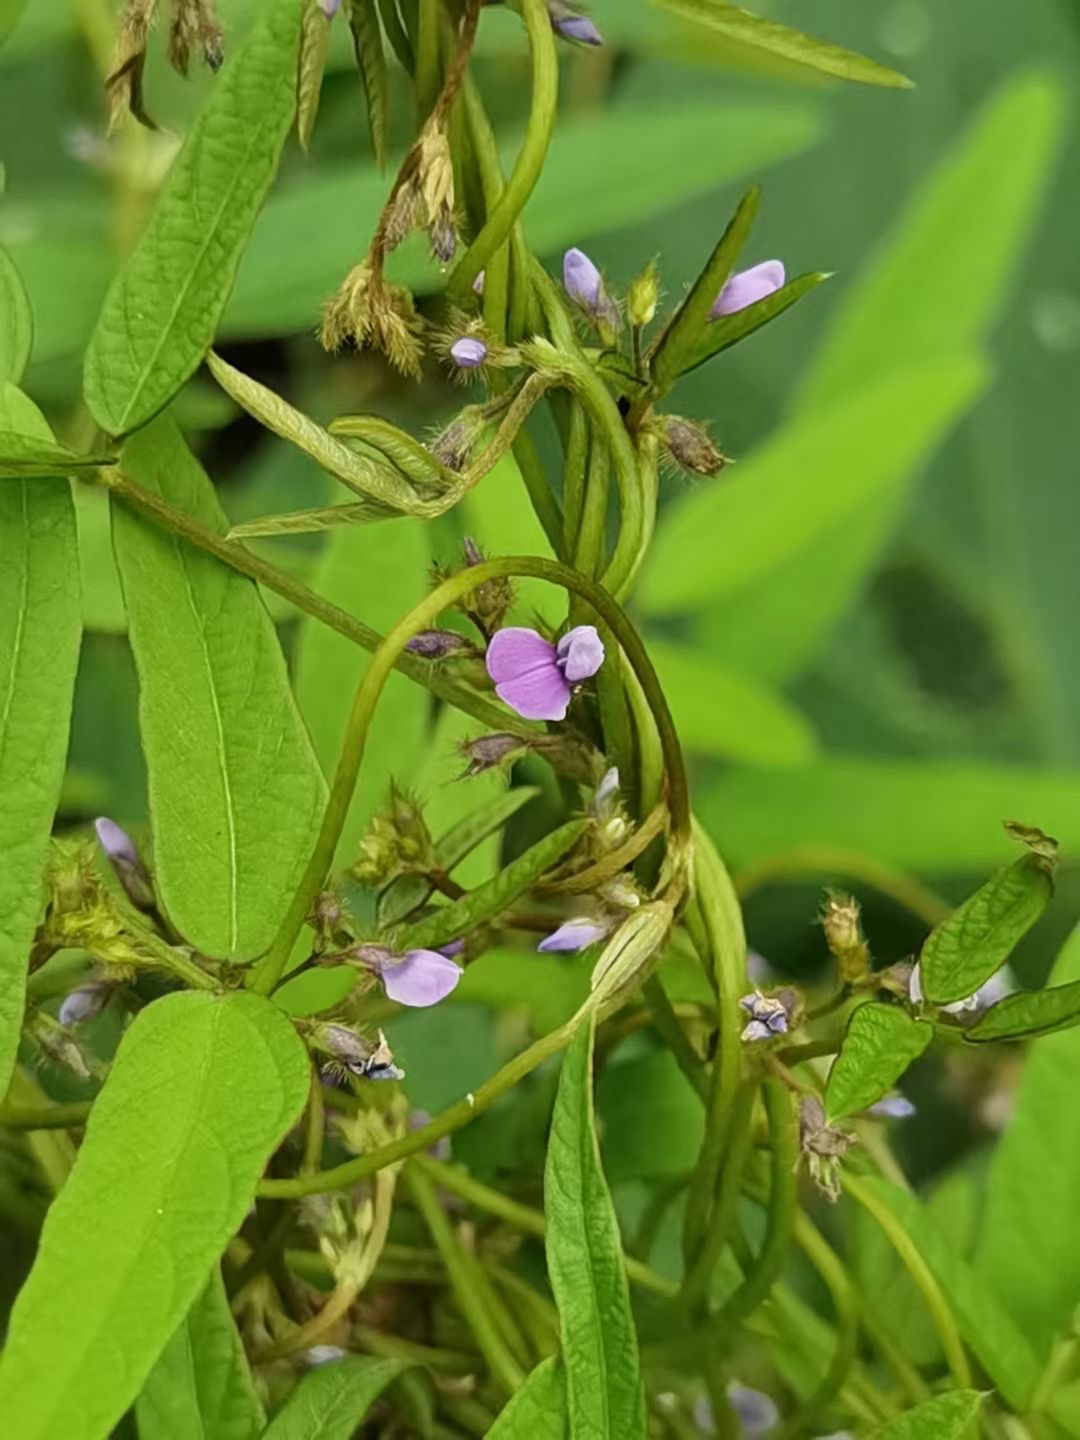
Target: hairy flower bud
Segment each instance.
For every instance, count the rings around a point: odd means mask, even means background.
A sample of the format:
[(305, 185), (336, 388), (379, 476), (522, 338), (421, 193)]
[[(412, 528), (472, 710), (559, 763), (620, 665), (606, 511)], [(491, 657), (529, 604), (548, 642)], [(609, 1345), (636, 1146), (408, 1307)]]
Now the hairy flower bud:
[(463, 655), (476, 653), (473, 645), (457, 632), (433, 629), (419, 632), (406, 643), (406, 650), (427, 659), (438, 660)]
[(860, 907), (852, 896), (841, 893), (830, 893), (826, 898), (821, 917), (821, 923), (829, 950), (838, 961), (841, 978), (846, 984), (859, 979), (868, 971), (870, 964), (869, 951), (861, 932)]
[(670, 415), (663, 417), (661, 440), (669, 456), (680, 468), (694, 474), (705, 476), (714, 476), (728, 463), (727, 458), (712, 441), (704, 427), (682, 417)]
[(631, 283), (627, 295), (626, 307), (628, 319), (631, 325), (641, 328), (651, 323), (655, 315), (659, 300), (659, 275), (656, 262), (654, 259)]
[(506, 733), (495, 733), (460, 742), (459, 749), (467, 761), (467, 766), (461, 778), (469, 778), (498, 767), (504, 769), (515, 759), (525, 753), (528, 747), (522, 737)]
[[(506, 577), (498, 577), (483, 582), (466, 593), (459, 602), (459, 609), (471, 619), (485, 636), (490, 636), (501, 627), (514, 602), (515, 594), (512, 582)], [(464, 543), (465, 564), (468, 569), (484, 562), (484, 555), (472, 540), (466, 536)]]
[(822, 1101), (815, 1096), (807, 1095), (802, 1098), (799, 1111), (800, 1145), (813, 1181), (831, 1202), (838, 1200), (841, 1192), (840, 1173), (841, 1162), (848, 1149), (857, 1142), (855, 1135), (828, 1124)]
[(483, 422), (478, 407), (468, 407), (445, 428), (429, 445), (431, 453), (439, 463), (449, 470), (459, 473), (466, 469), (473, 459), (475, 448), (483, 432)]

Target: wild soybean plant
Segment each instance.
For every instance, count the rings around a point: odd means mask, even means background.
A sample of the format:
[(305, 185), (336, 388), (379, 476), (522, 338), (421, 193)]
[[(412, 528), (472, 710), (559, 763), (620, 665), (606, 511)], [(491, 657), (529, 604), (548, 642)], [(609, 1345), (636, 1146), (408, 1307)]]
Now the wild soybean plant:
[[(904, 1188), (880, 1125), (912, 1108), (894, 1086), (930, 1045), (969, 1047), (1067, 1028), (1080, 1020), (1080, 980), (1032, 994), (1003, 994), (1001, 966), (1050, 901), (1057, 847), (1034, 828), (1010, 827), (1024, 852), (933, 930), (915, 964), (875, 970), (854, 900), (831, 895), (821, 916), (836, 986), (819, 1005), (749, 969), (739, 904), (717, 848), (694, 821), (680, 743), (649, 655), (624, 608), (651, 542), (663, 463), (717, 484), (726, 458), (703, 426), (665, 408), (677, 380), (779, 316), (826, 277), (788, 277), (779, 258), (741, 265), (760, 195), (747, 193), (687, 296), (661, 317), (659, 265), (650, 262), (622, 295), (578, 247), (552, 277), (529, 250), (522, 221), (556, 118), (559, 43), (602, 45), (596, 23), (565, 0), (516, 0), (532, 67), (532, 105), (520, 152), (505, 175), (469, 61), (482, 15), (478, 0), (345, 0), (376, 156), (386, 159), (391, 79), (384, 38), (416, 99), (418, 125), (366, 250), (323, 311), (325, 346), (371, 348), (409, 378), (434, 358), (476, 395), (428, 444), (376, 416), (345, 415), (325, 428), (210, 348), (245, 246), (294, 122), (305, 147), (314, 129), (335, 1), (270, 0), (234, 55), (209, 3), (175, 0), (168, 50), (180, 70), (199, 52), (219, 75), (104, 306), (85, 358), (84, 401), (101, 433), (87, 454), (59, 444), (19, 384), (30, 353), (31, 315), (16, 271), (2, 256), (0, 436), (2, 913), (0, 932), (0, 1123), (36, 1136), (35, 1157), (55, 1193), (0, 1359), (0, 1415), (19, 1440), (106, 1437), (131, 1409), (141, 1439), (343, 1440), (367, 1423), (375, 1434), (603, 1436), (870, 1433), (903, 1438), (1026, 1433), (1055, 1407), (1072, 1363), (1063, 1315), (1036, 1348)], [(106, 490), (139, 688), (153, 843), (143, 847), (107, 816), (84, 838), (52, 840), (81, 631), (72, 481)], [(451, 512), (511, 454), (553, 556), (485, 556), (471, 541), (385, 636), (304, 586), (245, 540)], [(464, 989), (474, 961), (532, 935), (536, 965), (577, 987), (563, 1020), (434, 1118), (409, 1110), (407, 1078), (381, 1025), (402, 1008), (432, 1008)], [(672, 1058), (700, 1115), (701, 1149), (678, 1185), (654, 1198), (632, 1245), (625, 1242), (599, 1160), (593, 1068), (646, 1026)], [(351, 492), (340, 504), (249, 521), (232, 529), (169, 406), (202, 363), (235, 403)], [(385, 685), (398, 672), (468, 718), (460, 793), (483, 774), (549, 773), (546, 833), (525, 845), (519, 821), (542, 787), (514, 783), (434, 834), (406, 776), (364, 771), (365, 743)], [(313, 752), (258, 585), (370, 653), (328, 785)], [(559, 1063), (540, 1205), (494, 1188), (447, 1159), (447, 1139), (551, 1063)], [(903, 1352), (814, 1218), (821, 1195), (858, 1206), (888, 1238), (930, 1318), (939, 1348), (916, 1361)], [(664, 0), (679, 18), (791, 63), (870, 84), (906, 83), (872, 61), (713, 0)], [(154, 105), (142, 82), (153, 0), (130, 0), (106, 86), (113, 127), (148, 121)], [(388, 255), (422, 229), (446, 282), (424, 309), (385, 273)], [(517, 580), (542, 581), (568, 600), (564, 624), (513, 624)], [(50, 1099), (21, 1067), (35, 1059), (72, 1072), (97, 1093), (92, 1102)], [(297, 1015), (288, 985), (304, 971), (341, 980), (331, 1009)], [(554, 484), (525, 425), (540, 405), (553, 415), (563, 458)], [(338, 847), (358, 783), (381, 802), (354, 854)], [(681, 1261), (652, 1269), (650, 1237), (681, 1212)], [(505, 863), (469, 886), (460, 867), (495, 838)], [(819, 1274), (827, 1303), (795, 1290), (795, 1251)], [(114, 1049), (90, 1043), (89, 1021), (109, 1011), (121, 1037)], [(685, 961), (697, 975), (694, 1001), (673, 1000), (670, 976)], [(545, 1246), (547, 1283), (529, 1251)]]

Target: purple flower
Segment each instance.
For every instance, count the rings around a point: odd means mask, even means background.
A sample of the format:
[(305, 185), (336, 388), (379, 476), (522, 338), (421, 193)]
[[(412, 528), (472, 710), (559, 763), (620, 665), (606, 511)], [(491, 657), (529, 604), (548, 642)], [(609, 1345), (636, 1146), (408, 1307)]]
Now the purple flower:
[(409, 1007), (424, 1008), (438, 1003), (454, 990), (463, 972), (460, 966), (438, 950), (414, 949), (399, 955), (376, 946), (360, 946), (356, 952), (357, 957), (377, 974), (388, 997), (398, 1003)]
[(894, 1091), (887, 1095), (867, 1109), (865, 1113), (869, 1116), (887, 1119), (906, 1119), (916, 1114), (916, 1107), (912, 1102), (900, 1093)]
[(98, 1015), (107, 1003), (111, 990), (110, 986), (102, 982), (91, 982), (72, 991), (64, 998), (58, 1012), (59, 1023), (66, 1029)]
[(593, 46), (603, 45), (603, 38), (594, 23), (587, 16), (577, 15), (567, 15), (552, 21), (553, 28), (560, 36)]
[(784, 264), (778, 260), (769, 260), (731, 276), (720, 292), (710, 311), (710, 318), (717, 318), (735, 313), (765, 298), (779, 289), (784, 285), (786, 277)]
[(453, 342), (450, 347), (449, 354), (458, 367), (464, 369), (476, 369), (484, 364), (488, 355), (488, 348), (484, 341), (474, 336), (464, 336)]
[(772, 1429), (780, 1419), (778, 1408), (770, 1396), (733, 1380), (727, 1385), (727, 1396), (741, 1424), (744, 1435), (762, 1435)]
[(605, 937), (611, 928), (609, 924), (586, 917), (577, 917), (566, 921), (538, 944), (538, 951), (545, 953), (576, 951), (581, 950)]
[(99, 842), (125, 892), (134, 905), (141, 909), (151, 908), (154, 902), (153, 889), (149, 875), (139, 855), (133, 840), (124, 829), (108, 817), (98, 817), (94, 822), (95, 831)]
[(776, 1035), (787, 1033), (789, 1026), (789, 1015), (782, 1001), (776, 997), (769, 997), (756, 990), (740, 999), (739, 1004), (751, 1018), (743, 1030), (741, 1037), (744, 1041), (755, 1041), (769, 1039)]
[(565, 718), (574, 685), (596, 673), (604, 661), (604, 647), (595, 626), (575, 626), (554, 646), (533, 630), (521, 627), (506, 627), (497, 631), (487, 649), (486, 662), (488, 673), (500, 698), (524, 718), (536, 720), (561, 720)]
[(601, 273), (592, 261), (580, 249), (572, 248), (565, 252), (563, 263), (563, 281), (565, 289), (571, 298), (593, 314), (599, 313), (604, 296), (604, 288)]
[(328, 20), (332, 19), (336, 14), (340, 7), (341, 0), (318, 0), (319, 7), (324, 15)]

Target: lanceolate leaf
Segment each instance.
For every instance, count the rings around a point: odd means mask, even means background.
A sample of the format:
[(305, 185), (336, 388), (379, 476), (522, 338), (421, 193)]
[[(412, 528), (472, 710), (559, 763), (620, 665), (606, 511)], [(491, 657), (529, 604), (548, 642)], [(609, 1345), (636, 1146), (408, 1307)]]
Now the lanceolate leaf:
[(137, 1396), (152, 1365), (204, 1286), (211, 1267), (244, 1217), (265, 1164), (297, 1118), (309, 1093), (310, 1069), (305, 1050), (285, 1017), (273, 1004), (247, 993), (183, 992), (154, 1002), (139, 1015), (124, 1038), (93, 1111), (75, 1168), (47, 1216), (33, 1270), (15, 1305), (0, 1368), (0, 1412), (9, 1431), (23, 1440), (101, 1440)]
[(108, 433), (123, 434), (148, 422), (196, 370), (210, 344), (233, 283), (240, 257), (273, 176), (293, 118), (301, 9), (295, 0), (270, 0), (235, 60), (229, 60), (175, 162), (146, 227), (125, 266), (111, 285), (86, 355), (85, 396), (94, 418)]
[(316, 0), (304, 0), (297, 77), (297, 133), (301, 146), (307, 151), (318, 112), (329, 45), (330, 21)]
[(923, 1053), (933, 1038), (933, 1026), (926, 1022), (911, 1019), (899, 1006), (880, 1003), (868, 1003), (858, 1007), (852, 1014), (841, 1050), (831, 1068), (826, 1089), (826, 1108), (830, 1120), (837, 1120), (869, 1107), (885, 1095), (913, 1061)]
[(465, 935), (502, 912), (559, 862), (583, 834), (589, 821), (575, 820), (564, 824), (505, 867), (489, 881), (419, 922), (395, 933), (394, 944), (397, 949), (433, 948)]
[(570, 1434), (579, 1440), (644, 1440), (646, 1425), (637, 1343), (629, 1301), (617, 1221), (599, 1161), (592, 1098), (593, 1025), (589, 1022), (579, 1029), (564, 1059), (550, 1133), (545, 1174), (546, 1247), (549, 1273), (559, 1312)]
[(2, 429), (0, 433), (0, 478), (68, 475), (83, 469), (93, 469), (116, 462), (111, 457), (81, 455), (54, 441), (38, 435), (26, 435), (16, 430)]
[(872, 1433), (872, 1440), (963, 1440), (969, 1433), (969, 1428), (979, 1411), (983, 1397), (979, 1392), (971, 1390), (956, 1390), (937, 1396), (888, 1422)]
[(971, 1042), (997, 1041), (1045, 1035), (1071, 1028), (1080, 1023), (1080, 980), (1069, 985), (1048, 987), (1042, 990), (1012, 994), (991, 1007), (972, 1028), (965, 1031), (964, 1038)]
[(148, 1377), (136, 1405), (140, 1440), (253, 1440), (265, 1427), (265, 1416), (255, 1391), (243, 1347), (231, 1314), (219, 1268), (215, 1265), (207, 1284), (169, 1340)]
[(1040, 917), (1054, 894), (1051, 867), (1045, 858), (1030, 852), (997, 873), (929, 935), (920, 956), (922, 986), (927, 999), (940, 1005), (957, 1001), (973, 994), (1005, 961), (1015, 946)]
[(682, 369), (684, 375), (748, 336), (782, 314), (820, 284), (831, 277), (827, 272), (811, 272), (797, 277), (780, 289), (739, 311), (710, 322), (687, 357)]
[(683, 19), (705, 27), (741, 49), (761, 52), (789, 63), (837, 78), (891, 88), (908, 88), (912, 83), (905, 76), (873, 60), (792, 28), (756, 15), (720, 0), (655, 0), (664, 8)]
[[(255, 586), (217, 561), (115, 505), (113, 515), (115, 547), (128, 610), (131, 642), (140, 678), (140, 720), (149, 773), (156, 878), (167, 912), (184, 937), (207, 955), (248, 960), (268, 948), (313, 846), (326, 788), (292, 694), (276, 633)], [(209, 481), (171, 420), (164, 417), (124, 446), (123, 467), (140, 483), (221, 533), (227, 526)]]
[(264, 1433), (263, 1440), (352, 1440), (371, 1405), (388, 1385), (409, 1367), (402, 1361), (351, 1356), (310, 1371), (298, 1384)]
[(533, 1370), (500, 1413), (494, 1424), (487, 1432), (487, 1440), (563, 1440), (567, 1435), (566, 1387), (561, 1364), (556, 1357), (549, 1357)]
[[(18, 384), (29, 361), (33, 339), (33, 323), (30, 305), (19, 271), (7, 250), (0, 245), (0, 381)], [(0, 39), (2, 39), (3, 21), (0, 17)]]
[[(81, 634), (81, 608), (75, 516), (68, 481), (60, 479), (13, 480), (0, 485), (0, 797), (0, 1003), (0, 1093), (6, 1091), (16, 1053), (22, 1019), (28, 954), (43, 903), (42, 878), (50, 832), (63, 778), (73, 691)], [(49, 427), (34, 405), (11, 384), (0, 381), (0, 423), (52, 443)]]
[(373, 151), (379, 168), (385, 168), (387, 157), (389, 118), (389, 80), (375, 0), (346, 0), (348, 17), (358, 66), (364, 90)]

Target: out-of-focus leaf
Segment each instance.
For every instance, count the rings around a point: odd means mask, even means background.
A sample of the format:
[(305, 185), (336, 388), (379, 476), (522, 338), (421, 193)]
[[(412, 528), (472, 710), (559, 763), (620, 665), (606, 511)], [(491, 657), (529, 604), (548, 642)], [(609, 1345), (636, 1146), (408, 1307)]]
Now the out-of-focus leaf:
[[(554, 558), (550, 543), (528, 499), (524, 481), (514, 456), (507, 453), (466, 497), (463, 504), (467, 532), (486, 555), (525, 555)], [(556, 626), (565, 614), (565, 598), (556, 587), (542, 581), (522, 579), (514, 582), (515, 604), (510, 618), (515, 624), (534, 625), (538, 617)]]
[[(77, 544), (74, 513), (68, 481), (57, 479), (13, 480), (0, 485), (0, 790), (0, 851), (5, 856), (0, 872), (0, 1092), (6, 1091), (17, 1052), (23, 1014), (28, 953), (43, 906), (43, 879), (48, 843), (63, 779), (81, 631)], [(33, 403), (10, 383), (0, 381), (0, 422), (52, 443), (50, 428)]]
[[(425, 818), (432, 834), (439, 837), (461, 821), (479, 805), (504, 793), (506, 782), (496, 768), (473, 777), (463, 778), (466, 763), (459, 750), (460, 744), (483, 733), (482, 727), (462, 712), (447, 706), (442, 709), (427, 748), (426, 758), (415, 779), (415, 791), (423, 805)], [(493, 835), (472, 850), (455, 872), (455, 879), (467, 889), (488, 879), (497, 868), (500, 851), (500, 836)]]
[(0, 478), (37, 477), (73, 474), (83, 469), (93, 469), (116, 463), (112, 457), (81, 455), (49, 438), (23, 434), (15, 430), (0, 430)]
[(235, 58), (227, 64), (174, 163), (145, 230), (110, 289), (85, 358), (85, 395), (93, 416), (107, 433), (122, 434), (147, 423), (195, 371), (212, 341), (246, 243), (275, 171), (295, 110), (295, 80), (301, 16), (296, 0), (272, 0)]
[(306, 0), (303, 6), (297, 77), (297, 91), (296, 106), (298, 139), (303, 149), (308, 150), (318, 112), (329, 45), (330, 20), (316, 0)]
[(295, 1388), (264, 1433), (263, 1440), (351, 1440), (372, 1404), (386, 1388), (409, 1367), (403, 1361), (352, 1356), (310, 1370)]
[(346, 0), (348, 18), (358, 67), (363, 85), (373, 151), (380, 170), (385, 169), (387, 160), (389, 119), (389, 80), (378, 15), (375, 0)]
[[(0, 245), (0, 382), (19, 383), (30, 358), (33, 342), (33, 320), (28, 296), (20, 274), (11, 256), (4, 247)], [(5, 11), (0, 3), (0, 45), (4, 39)], [(11, 0), (6, 0), (9, 14), (11, 10)]]
[(1052, 867), (1040, 856), (1029, 852), (998, 872), (930, 933), (920, 953), (922, 986), (927, 999), (940, 1005), (969, 997), (998, 970), (1027, 931), (1038, 921), (1053, 895)]
[[(209, 956), (248, 959), (263, 952), (272, 940), (314, 843), (326, 789), (294, 700), (277, 636), (254, 585), (215, 560), (116, 505), (113, 512), (114, 537), (140, 682), (140, 722), (149, 770), (156, 881), (171, 920), (188, 941)], [(123, 466), (135, 480), (222, 534), (228, 525), (208, 479), (170, 418), (164, 417), (124, 445)]]
[(698, 809), (703, 820), (722, 841), (725, 853), (741, 864), (797, 847), (825, 847), (852, 851), (914, 871), (979, 871), (1000, 860), (1000, 825), (1004, 816), (1037, 813), (1068, 849), (1080, 846), (1080, 773), (941, 761), (866, 760), (837, 758), (801, 770), (732, 769), (699, 792)]
[[(526, 212), (530, 243), (544, 254), (640, 219), (809, 148), (822, 134), (820, 109), (805, 103), (732, 101), (707, 107), (683, 103), (625, 110), (613, 109), (557, 127), (543, 173)], [(374, 167), (364, 172), (353, 166), (308, 177), (271, 200), (246, 252), (222, 328), (223, 334), (251, 336), (309, 329), (328, 295), (332, 294), (356, 259), (357, 235), (373, 229), (385, 197), (385, 180)], [(393, 274), (411, 286), (430, 291), (442, 283), (438, 272), (420, 250), (394, 255)]]
[[(320, 595), (381, 631), (389, 629), (424, 596), (429, 556), (426, 534), (420, 522), (405, 518), (377, 532), (364, 529), (338, 530), (329, 541), (313, 584)], [(422, 687), (395, 673), (384, 688), (368, 737), (357, 787), (343, 830), (338, 852), (339, 864), (351, 864), (372, 815), (385, 803), (390, 779), (410, 789), (421, 757), (429, 704)], [(355, 644), (308, 616), (300, 621), (296, 666), (296, 695), (325, 775), (331, 776), (336, 765), (353, 696), (370, 658)]]
[(237, 1440), (255, 1440), (265, 1427), (265, 1416), (255, 1391), (244, 1350), (231, 1314), (219, 1268), (215, 1265), (208, 1283), (170, 1339), (150, 1372), (136, 1404), (140, 1440)]
[(923, 1053), (933, 1038), (933, 1026), (923, 1021), (913, 1020), (899, 1006), (880, 1003), (867, 1003), (855, 1009), (849, 1021), (841, 1049), (829, 1072), (825, 1098), (829, 1120), (835, 1121), (871, 1106), (886, 1094), (914, 1060)]
[(102, 487), (78, 484), (73, 492), (77, 522), (84, 625), (86, 629), (118, 634), (126, 633), (127, 619), (112, 545), (109, 497)]
[[(14, 32), (26, 6), (27, 0), (0, 0), (0, 45), (4, 44)], [(20, 377), (15, 375), (6, 378), (16, 380)]]
[[(1074, 1221), (1074, 1201), (1080, 1187), (1080, 1108), (1076, 1104), (1076, 1078), (1080, 1064), (1080, 1030), (1040, 1039), (1028, 1055), (1014, 1110), (993, 1154), (985, 1190), (986, 1202), (976, 1255), (976, 1268), (1031, 1341), (1040, 1357), (1045, 1357), (1054, 1336), (1069, 1327), (1080, 1290), (1080, 1233)], [(1074, 931), (1054, 966), (1051, 981), (1060, 986), (1080, 984), (1080, 931)]]
[(566, 1386), (562, 1367), (557, 1357), (549, 1357), (534, 1369), (504, 1407), (487, 1433), (487, 1440), (563, 1440), (567, 1433)]
[(645, 1409), (638, 1354), (617, 1222), (599, 1160), (593, 1109), (592, 1084), (593, 1025), (581, 1025), (564, 1058), (552, 1122), (545, 1173), (545, 1210), (548, 1222), (546, 1245), (549, 1275), (559, 1310), (570, 1434), (585, 1440), (599, 1440), (616, 1435), (625, 1440), (642, 1440), (646, 1432)]
[(539, 1034), (552, 1030), (576, 1013), (589, 995), (589, 967), (573, 957), (534, 953), (498, 948), (486, 952), (468, 965), (451, 998), (452, 1003), (482, 1004), (499, 1010), (526, 1009), (532, 1018), (534, 1028)]
[(971, 1042), (980, 1042), (1027, 1038), (1054, 1033), (1080, 1024), (1080, 981), (1065, 986), (1049, 986), (1042, 990), (1015, 993), (989, 1008), (978, 1022), (964, 1033), (964, 1038)]
[(924, 460), (959, 414), (969, 405), (985, 381), (985, 369), (974, 357), (958, 357), (895, 373), (845, 398), (844, 403), (792, 420), (730, 478), (701, 488), (684, 499), (661, 526), (643, 577), (638, 599), (649, 614), (671, 614), (762, 584), (805, 553), (832, 544), (836, 527), (871, 503), (886, 505), (897, 482)]
[(125, 1036), (90, 1119), (77, 1164), (48, 1214), (33, 1270), (14, 1307), (0, 1370), (0, 1402), (7, 1426), (23, 1440), (101, 1440), (135, 1399), (151, 1367), (207, 1280), (211, 1266), (239, 1227), (266, 1162), (297, 1118), (309, 1093), (309, 1058), (291, 1025), (275, 1006), (246, 992), (220, 996), (189, 991), (167, 996), (143, 1009)]
[(817, 752), (816, 738), (808, 721), (780, 696), (730, 670), (716, 664), (704, 649), (694, 649), (649, 637), (649, 648), (684, 745), (692, 751), (753, 764), (786, 766), (804, 764)]
[(912, 82), (900, 73), (869, 58), (787, 26), (751, 13), (721, 0), (654, 0), (663, 8), (684, 20), (704, 27), (744, 50), (758, 51), (799, 67), (840, 79), (889, 88), (909, 88)]
[(605, 1171), (612, 1185), (629, 1180), (672, 1176), (692, 1171), (699, 1154), (704, 1132), (704, 1109), (700, 1099), (669, 1052), (665, 1050), (607, 1066), (596, 1091)]
[(983, 1397), (979, 1392), (972, 1390), (956, 1390), (939, 1395), (888, 1422), (872, 1432), (872, 1440), (962, 1440), (979, 1411)]

